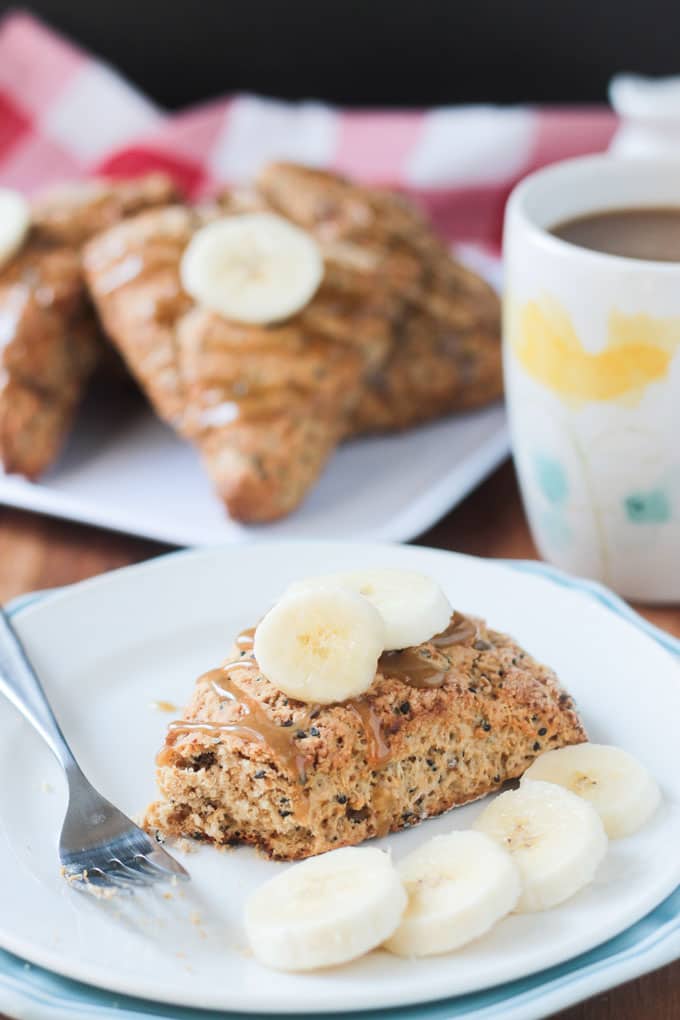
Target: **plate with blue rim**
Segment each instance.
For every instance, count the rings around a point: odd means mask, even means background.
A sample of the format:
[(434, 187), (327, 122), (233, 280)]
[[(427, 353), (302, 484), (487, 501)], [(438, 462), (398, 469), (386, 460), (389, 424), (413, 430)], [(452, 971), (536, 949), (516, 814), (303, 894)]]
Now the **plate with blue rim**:
[[(508, 917), (489, 935), (454, 955), (405, 962), (379, 951), (355, 963), (313, 975), (280, 975), (262, 969), (250, 956), (239, 924), (244, 894), (280, 867), (243, 848), (224, 854), (205, 846), (192, 853), (176, 850), (195, 879), (186, 893), (146, 893), (123, 903), (101, 903), (67, 888), (59, 876), (55, 848), (64, 794), (61, 778), (47, 751), (9, 705), (0, 704), (0, 877), (0, 1012), (29, 1020), (120, 1017), (195, 1020), (211, 1015), (228, 1018), (282, 1014), (340, 1016), (356, 1010), (370, 1018), (498, 1018), (520, 1020), (543, 1017), (581, 999), (667, 963), (680, 955), (680, 865), (668, 851), (680, 837), (680, 750), (665, 730), (680, 708), (680, 643), (648, 624), (605, 588), (567, 576), (540, 564), (483, 560), (416, 547), (328, 542), (286, 543), (176, 553), (55, 592), (40, 593), (15, 602), (10, 610), (77, 753), (94, 782), (128, 813), (137, 814), (153, 795), (153, 759), (168, 720), (153, 705), (187, 700), (196, 675), (222, 659), (236, 630), (255, 621), (291, 579), (352, 564), (416, 568), (439, 579), (456, 608), (486, 617), (494, 628), (511, 632), (535, 656), (553, 666), (577, 701), (592, 738), (625, 746), (647, 763), (661, 784), (665, 799), (659, 813), (640, 834), (614, 844), (594, 884), (567, 904), (543, 914)], [(467, 826), (480, 807), (471, 805), (379, 842), (398, 857), (432, 834)]]

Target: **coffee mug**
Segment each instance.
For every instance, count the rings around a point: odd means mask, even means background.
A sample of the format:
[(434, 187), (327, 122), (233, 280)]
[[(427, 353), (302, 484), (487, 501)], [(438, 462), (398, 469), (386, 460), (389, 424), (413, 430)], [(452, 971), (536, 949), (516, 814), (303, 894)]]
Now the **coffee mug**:
[(587, 250), (553, 236), (549, 229), (569, 219), (599, 211), (643, 207), (680, 207), (680, 159), (616, 159), (608, 155), (571, 160), (539, 171), (519, 183), (508, 203), (505, 223), (504, 372), (514, 455), (524, 503), (540, 555), (565, 570), (602, 581), (627, 597), (651, 602), (680, 601), (680, 263), (639, 260)]

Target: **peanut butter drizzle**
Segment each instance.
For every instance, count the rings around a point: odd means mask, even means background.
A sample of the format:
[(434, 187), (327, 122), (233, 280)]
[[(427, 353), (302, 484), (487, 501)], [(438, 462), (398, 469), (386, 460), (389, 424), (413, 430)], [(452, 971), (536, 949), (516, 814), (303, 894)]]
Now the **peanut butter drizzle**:
[(379, 777), (373, 790), (371, 800), (371, 809), (376, 821), (376, 837), (381, 838), (389, 833), (400, 802), (391, 785), (382, 785)]
[(398, 680), (415, 688), (424, 689), (441, 687), (445, 681), (447, 673), (445, 669), (439, 669), (416, 649), (410, 648), (400, 651), (384, 652), (379, 661), (379, 670), (384, 676)]
[(260, 703), (250, 697), (240, 688), (234, 684), (229, 675), (229, 669), (233, 669), (236, 665), (258, 668), (258, 665), (253, 659), (228, 663), (223, 669), (207, 674), (215, 691), (219, 696), (227, 698), (245, 708), (245, 725), (240, 723), (223, 725), (221, 729), (265, 743), (285, 767), (291, 771), (295, 771), (301, 784), (306, 783), (306, 758), (297, 746), (296, 735), (300, 730), (304, 730), (318, 710), (318, 706), (310, 706), (304, 716), (292, 725), (285, 727), (272, 721)]
[[(217, 736), (224, 732), (268, 746), (284, 766), (295, 773), (302, 784), (306, 783), (306, 760), (296, 743), (298, 731), (305, 729), (319, 712), (319, 705), (310, 706), (304, 716), (289, 726), (279, 725), (270, 718), (263, 705), (234, 683), (229, 674), (235, 668), (258, 669), (258, 664), (252, 656), (255, 628), (240, 631), (235, 642), (241, 657), (205, 674), (201, 679), (210, 683), (217, 694), (242, 707), (242, 719), (234, 723), (194, 722), (180, 720), (169, 725), (167, 744), (171, 747), (182, 733), (201, 732)], [(386, 676), (396, 678), (416, 688), (434, 688), (442, 685), (447, 674), (415, 648), (383, 653), (379, 661), (379, 670)], [(390, 761), (390, 749), (379, 716), (369, 701), (363, 698), (354, 698), (344, 704), (360, 723), (366, 737), (368, 762), (372, 768), (381, 768)], [(430, 643), (442, 649), (467, 641), (477, 634), (476, 624), (456, 612), (446, 630), (432, 639)]]
[(220, 668), (209, 671), (199, 679), (210, 684), (217, 695), (242, 707), (242, 720), (233, 723), (193, 722), (177, 721), (169, 725), (168, 742), (171, 746), (182, 733), (199, 731), (218, 736), (223, 733), (232, 733), (244, 739), (258, 742), (269, 747), (286, 769), (296, 772), (301, 785), (306, 782), (306, 758), (296, 745), (296, 734), (307, 726), (318, 711), (318, 706), (311, 705), (303, 717), (291, 726), (281, 726), (270, 718), (263, 705), (232, 681), (229, 673), (236, 668), (259, 669), (257, 661), (248, 654), (253, 648), (255, 628), (242, 631), (237, 637), (235, 643), (242, 657), (226, 663)]
[[(407, 648), (403, 650), (386, 652), (379, 658), (379, 671), (387, 677), (397, 679), (413, 687), (422, 689), (442, 687), (448, 671), (433, 663), (419, 648)], [(428, 642), (438, 649), (445, 649), (456, 644), (464, 643), (476, 636), (478, 627), (462, 614), (455, 612), (447, 629), (434, 637)]]
[(430, 643), (439, 648), (444, 648), (456, 644), (460, 644), (477, 637), (478, 631), (477, 625), (471, 620), (458, 612), (454, 612), (453, 616), (449, 625), (444, 631), (432, 638)]
[[(268, 746), (285, 767), (296, 774), (301, 784), (306, 782), (306, 759), (296, 743), (298, 732), (306, 728), (319, 712), (319, 705), (310, 706), (304, 716), (289, 726), (279, 725), (270, 718), (263, 705), (234, 683), (229, 674), (235, 668), (258, 669), (258, 665), (252, 654), (254, 643), (255, 627), (240, 631), (235, 643), (241, 657), (205, 674), (201, 679), (210, 683), (217, 694), (242, 707), (242, 719), (234, 723), (192, 722), (181, 720), (171, 723), (168, 729), (167, 745), (172, 746), (183, 733), (202, 732), (217, 736), (228, 733)], [(384, 676), (396, 678), (416, 688), (436, 688), (444, 683), (447, 673), (415, 648), (383, 653), (379, 661), (379, 670)], [(369, 701), (362, 697), (346, 701), (346, 706), (359, 722), (366, 736), (368, 764), (374, 768), (381, 768), (390, 761), (390, 748), (379, 716)], [(476, 637), (477, 626), (459, 613), (455, 613), (445, 631), (432, 638), (430, 643), (440, 650)]]
[(346, 706), (355, 716), (359, 721), (365, 733), (367, 744), (367, 757), (369, 766), (373, 768), (379, 768), (387, 764), (391, 756), (379, 716), (369, 702), (361, 698), (355, 698), (346, 702)]
[(195, 722), (176, 721), (169, 726), (168, 742), (172, 744), (184, 732), (204, 732), (218, 736), (227, 733), (268, 746), (286, 768), (297, 773), (298, 778), (303, 785), (306, 780), (306, 767), (305, 756), (296, 747), (295, 734), (306, 726), (316, 706), (310, 706), (310, 710), (301, 721), (289, 727), (280, 726), (271, 719), (262, 705), (232, 681), (228, 672), (236, 667), (258, 669), (258, 664), (250, 657), (227, 663), (224, 667), (206, 672), (199, 681), (210, 683), (216, 694), (240, 706), (242, 710), (242, 719), (233, 723)]
[(247, 628), (240, 632), (235, 641), (236, 646), (238, 647), (240, 651), (248, 651), (252, 649), (254, 645), (255, 628)]
[(170, 713), (178, 711), (178, 706), (173, 703), (166, 700), (156, 700), (151, 702), (149, 707), (159, 711)]
[[(229, 673), (236, 668), (258, 669), (258, 663), (252, 656), (255, 627), (241, 631), (234, 642), (242, 657), (225, 663), (222, 667), (208, 672), (201, 677), (201, 681), (210, 683), (217, 695), (242, 706), (243, 718), (235, 723), (222, 723), (178, 720), (169, 725), (166, 744), (172, 747), (183, 733), (201, 732), (218, 737), (225, 732), (269, 746), (281, 763), (296, 774), (303, 785), (306, 781), (306, 758), (295, 743), (300, 730), (305, 730), (318, 714), (320, 706), (310, 705), (304, 715), (290, 726), (282, 726), (271, 719), (263, 706), (232, 681)], [(378, 715), (368, 701), (359, 698), (347, 701), (346, 706), (359, 721), (366, 736), (368, 761), (372, 767), (378, 768), (389, 762), (390, 752)]]

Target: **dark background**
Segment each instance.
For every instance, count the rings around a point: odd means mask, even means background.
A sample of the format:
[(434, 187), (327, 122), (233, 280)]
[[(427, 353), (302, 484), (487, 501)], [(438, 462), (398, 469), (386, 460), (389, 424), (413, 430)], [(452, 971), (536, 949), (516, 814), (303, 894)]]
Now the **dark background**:
[[(564, 102), (603, 101), (609, 76), (621, 69), (653, 73), (680, 72), (680, 0), (406, 0), (154, 0), (35, 0), (27, 6), (52, 24), (116, 65), (158, 102), (172, 108), (240, 89), (291, 99), (313, 97), (349, 105), (421, 105), (473, 101), (516, 102)], [(0, 13), (17, 6), (0, 0)]]

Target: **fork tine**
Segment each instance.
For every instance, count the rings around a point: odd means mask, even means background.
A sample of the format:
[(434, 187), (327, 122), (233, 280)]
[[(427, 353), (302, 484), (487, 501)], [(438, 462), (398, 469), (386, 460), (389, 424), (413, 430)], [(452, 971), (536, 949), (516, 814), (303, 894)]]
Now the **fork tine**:
[(110, 877), (115, 877), (135, 885), (149, 885), (149, 877), (140, 869), (125, 862), (118, 858), (112, 858), (104, 870), (106, 875)]
[(146, 881), (140, 882), (134, 878), (130, 878), (113, 868), (111, 868), (107, 865), (106, 869), (94, 868), (88, 874), (88, 880), (93, 872), (117, 888), (123, 889), (127, 892), (131, 892), (134, 886), (149, 884)]
[(172, 877), (169, 873), (150, 862), (143, 856), (139, 856), (135, 858), (135, 864), (144, 875), (148, 876), (148, 880), (153, 881), (168, 881)]
[(150, 859), (145, 855), (141, 855), (136, 858), (136, 864), (145, 875), (147, 875), (150, 881), (166, 882), (175, 880), (188, 878), (185, 873), (176, 872)]
[[(73, 871), (64, 875), (70, 887), (80, 892), (86, 892), (95, 893), (100, 890), (103, 893), (123, 887), (100, 869), (98, 868), (92, 868), (79, 871)], [(129, 893), (131, 890), (130, 886), (126, 884), (124, 891)]]
[(168, 854), (160, 847), (155, 847), (143, 854), (137, 856), (137, 861), (143, 861), (149, 866), (162, 872), (168, 877), (174, 877), (186, 881), (190, 880), (190, 875), (177, 860)]

